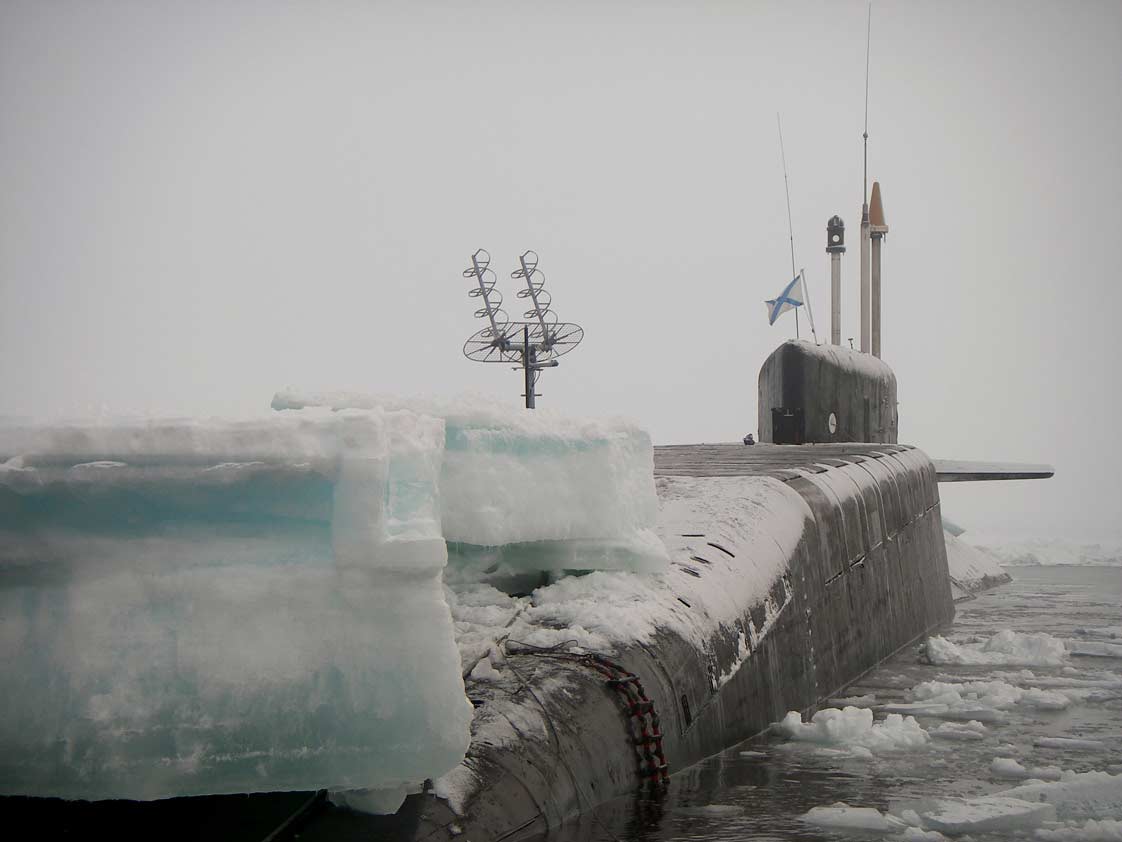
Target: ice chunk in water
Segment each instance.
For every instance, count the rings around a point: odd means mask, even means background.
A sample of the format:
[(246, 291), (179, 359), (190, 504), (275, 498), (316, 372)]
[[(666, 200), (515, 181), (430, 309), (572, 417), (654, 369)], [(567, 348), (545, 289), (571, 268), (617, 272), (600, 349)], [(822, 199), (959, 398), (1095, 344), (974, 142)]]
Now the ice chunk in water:
[(853, 807), (843, 802), (839, 802), (829, 807), (815, 807), (800, 817), (803, 822), (819, 826), (852, 830), (866, 830), (886, 832), (903, 830), (907, 826), (902, 820), (894, 816), (884, 814), (872, 807)]
[(818, 711), (808, 723), (802, 723), (800, 713), (792, 710), (774, 729), (796, 741), (858, 748), (873, 752), (900, 750), (924, 745), (928, 740), (928, 735), (912, 716), (903, 717), (898, 714), (889, 714), (883, 722), (874, 722), (872, 711), (866, 708), (847, 707), (843, 709), (829, 708)]
[(994, 777), (1018, 780), (1032, 779), (1045, 780), (1059, 780), (1061, 776), (1061, 769), (1055, 766), (1039, 767), (1033, 767), (1027, 768), (1014, 759), (1010, 758), (993, 758), (990, 769)]
[(1098, 821), (1092, 819), (1081, 824), (1077, 823), (1072, 823), (1065, 827), (1053, 828), (1042, 828), (1035, 831), (1035, 839), (1045, 842), (1122, 842), (1122, 820), (1105, 819)]
[(1107, 746), (1103, 741), (1075, 738), (1053, 737), (1041, 737), (1033, 739), (1033, 746), (1040, 748), (1065, 749), (1076, 750), (1097, 751), (1106, 750)]
[(1069, 659), (1063, 641), (1046, 633), (1025, 634), (1006, 629), (995, 634), (988, 640), (981, 643), (969, 643), (957, 644), (940, 636), (931, 636), (926, 643), (926, 658), (933, 664), (1045, 666), (1064, 666)]
[(970, 798), (936, 798), (894, 803), (889, 810), (896, 816), (917, 817), (924, 829), (954, 835), (973, 833), (1002, 832), (1025, 830), (1040, 827), (1043, 822), (1055, 819), (1055, 808), (1048, 804), (1033, 803), (1003, 794)]
[(4, 678), (0, 724), (0, 792), (46, 796), (143, 799), (210, 793), (337, 788), (396, 789), (440, 774), (458, 764), (467, 747), (471, 708), (464, 695), (458, 654), (440, 578), (446, 558), (436, 497), (444, 436), (443, 422), (410, 412), (302, 413), (240, 423), (155, 422), (0, 430), (0, 562), (0, 665)]
[(931, 737), (959, 741), (977, 741), (986, 739), (987, 729), (984, 724), (976, 720), (970, 720), (965, 723), (945, 722), (927, 732)]
[(1064, 770), (1059, 781), (1042, 783), (1029, 783), (1001, 793), (1005, 796), (1053, 805), (1061, 819), (1072, 820), (1115, 818), (1122, 814), (1122, 776), (1096, 771), (1081, 773)]

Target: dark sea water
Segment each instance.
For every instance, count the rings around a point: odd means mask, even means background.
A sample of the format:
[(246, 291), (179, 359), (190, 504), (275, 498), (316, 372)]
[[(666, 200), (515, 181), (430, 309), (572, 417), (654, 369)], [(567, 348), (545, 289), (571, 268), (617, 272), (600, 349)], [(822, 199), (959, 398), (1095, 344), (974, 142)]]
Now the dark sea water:
[[(988, 795), (1023, 783), (996, 777), (990, 770), (995, 757), (1015, 758), (1024, 766), (1056, 766), (1081, 772), (1116, 768), (1122, 761), (1122, 692), (1078, 702), (1063, 710), (1010, 709), (1003, 724), (988, 724), (985, 739), (964, 742), (933, 739), (924, 747), (863, 757), (797, 744), (775, 734), (755, 738), (674, 775), (669, 791), (661, 799), (629, 798), (599, 808), (594, 815), (545, 837), (550, 842), (723, 840), (893, 840), (909, 838), (899, 832), (843, 831), (812, 826), (801, 819), (807, 811), (839, 802), (886, 811), (896, 802), (923, 797)], [(985, 639), (1006, 628), (1021, 633), (1046, 632), (1064, 640), (1079, 639), (1081, 629), (1122, 626), (1122, 568), (1056, 566), (1010, 569), (1015, 581), (958, 605), (956, 621), (943, 635), (956, 642)], [(907, 701), (909, 689), (925, 681), (982, 681), (1011, 676), (1020, 666), (933, 666), (919, 662), (915, 648), (907, 650), (850, 688), (846, 696), (875, 696), (877, 704)], [(1065, 667), (1029, 667), (1038, 682), (1122, 681), (1122, 658), (1073, 656)], [(1038, 737), (1077, 738), (1101, 743), (1095, 750), (1042, 748), (1032, 743)], [(972, 841), (1033, 839), (1032, 832), (999, 831), (971, 834)], [(946, 720), (917, 717), (923, 728), (933, 729)], [(1122, 804), (1111, 814), (1099, 818), (1122, 819)]]

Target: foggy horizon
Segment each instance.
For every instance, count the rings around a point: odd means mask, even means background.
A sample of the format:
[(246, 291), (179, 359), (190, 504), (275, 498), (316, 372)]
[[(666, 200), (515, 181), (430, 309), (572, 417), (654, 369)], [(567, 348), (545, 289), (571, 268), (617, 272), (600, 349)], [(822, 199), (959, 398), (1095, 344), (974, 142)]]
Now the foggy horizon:
[[(819, 341), (829, 341), (829, 278), (824, 225), (836, 213), (846, 222), (842, 345), (859, 344), (857, 275), (862, 177), (866, 4), (487, 4), (472, 10), (454, 4), (78, 3), (0, 3), (0, 416), (235, 415), (266, 412), (274, 391), (350, 389), (407, 395), (481, 393), (511, 407), (520, 405), (521, 375), (463, 359), (462, 343), (480, 328), (462, 271), (476, 248), (488, 249), (512, 318), (521, 316), (510, 273), (525, 249), (537, 250), (558, 317), (584, 327), (585, 341), (540, 380), (538, 406), (580, 416), (624, 415), (639, 421), (659, 444), (736, 440), (757, 427), (756, 375), (767, 354), (796, 332), (793, 313), (768, 326), (763, 304), (791, 280), (787, 212), (775, 114), (782, 116), (797, 264), (806, 269)], [(1122, 291), (1110, 278), (1122, 181), (1122, 7), (1118, 3), (873, 4), (869, 89), (869, 183), (880, 181), (889, 231), (884, 246), (883, 357), (899, 379), (900, 439), (934, 457), (1051, 463), (1053, 480), (941, 485), (944, 515), (972, 532), (1122, 541), (1118, 488), (1122, 457), (1101, 429), (1122, 415), (1114, 334)]]

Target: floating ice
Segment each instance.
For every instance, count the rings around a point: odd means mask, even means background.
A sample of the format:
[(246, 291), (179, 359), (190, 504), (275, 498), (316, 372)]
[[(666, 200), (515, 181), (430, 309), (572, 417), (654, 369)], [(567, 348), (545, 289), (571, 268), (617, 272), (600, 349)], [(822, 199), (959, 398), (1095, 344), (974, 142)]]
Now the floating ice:
[(991, 774), (999, 778), (1018, 780), (1032, 779), (1045, 780), (1059, 780), (1061, 776), (1061, 768), (1054, 766), (1027, 768), (1012, 758), (994, 758), (990, 767)]
[(1081, 637), (1091, 638), (1122, 639), (1122, 626), (1109, 626), (1107, 627), (1100, 627), (1078, 628), (1074, 629), (1074, 634)]
[(443, 423), (409, 411), (306, 413), (237, 423), (149, 422), (0, 430), (0, 528), (0, 669), (5, 675), (0, 723), (0, 792), (45, 796), (145, 799), (196, 794), (333, 788), (390, 790), (414, 784), (455, 766), (467, 749), (471, 707), (464, 695), (452, 625), (440, 580), (446, 557), (435, 496), (444, 438)]
[(965, 723), (945, 722), (927, 732), (931, 737), (957, 741), (973, 741), (984, 740), (988, 731), (984, 724), (975, 720), (971, 720)]
[(1054, 806), (1059, 818), (1065, 820), (1114, 819), (1122, 815), (1122, 776), (1099, 771), (1079, 773), (1065, 770), (1061, 775), (1061, 781), (1042, 783), (1029, 783), (1001, 793), (1002, 795), (1036, 803), (1044, 803)]
[(832, 707), (843, 707), (850, 706), (865, 707), (874, 705), (876, 702), (876, 696), (872, 694), (865, 695), (831, 699), (830, 698), (829, 703)]
[(1105, 819), (1098, 821), (1092, 819), (1081, 824), (1077, 823), (1072, 823), (1065, 827), (1053, 828), (1040, 828), (1035, 831), (1034, 838), (1046, 842), (1122, 842), (1122, 820)]
[(1041, 737), (1033, 740), (1033, 746), (1043, 748), (1068, 749), (1097, 751), (1107, 749), (1106, 744), (1100, 741), (1076, 738), (1048, 737)]
[(1007, 709), (1015, 705), (1048, 710), (1061, 710), (1069, 706), (1070, 701), (1065, 695), (1036, 688), (1023, 689), (1000, 680), (953, 683), (934, 681), (921, 683), (911, 690), (913, 698), (928, 704), (942, 703), (951, 708), (966, 709), (980, 705), (997, 709)]
[(1037, 675), (1029, 670), (1010, 672), (996, 671), (992, 673), (994, 679), (1032, 685), (1039, 688), (1049, 688), (1063, 695), (1074, 702), (1096, 702), (1122, 698), (1122, 678), (1117, 673), (1106, 671), (1086, 671), (1079, 673), (1078, 677), (1068, 674), (1065, 668), (1065, 676)]
[(854, 830), (866, 830), (886, 832), (900, 830), (907, 827), (906, 823), (897, 817), (885, 814), (872, 807), (852, 807), (842, 801), (827, 807), (816, 807), (799, 817), (803, 822), (818, 826)]
[(1122, 658), (1122, 644), (1092, 640), (1077, 640), (1068, 642), (1067, 647), (1069, 652), (1074, 655), (1111, 658)]
[(928, 735), (912, 716), (903, 717), (898, 714), (889, 714), (883, 722), (874, 722), (872, 711), (866, 708), (847, 707), (842, 709), (830, 708), (818, 711), (808, 723), (803, 723), (799, 712), (791, 710), (781, 722), (773, 726), (774, 730), (796, 741), (861, 749), (874, 753), (912, 748), (925, 745), (928, 740)]
[(962, 834), (1029, 830), (1055, 818), (1056, 810), (1051, 804), (1034, 803), (1003, 793), (998, 795), (969, 798), (936, 798), (902, 802), (891, 806), (891, 813), (912, 824), (918, 823), (921, 828), (957, 836)]
[(996, 633), (986, 642), (956, 644), (940, 636), (931, 636), (926, 643), (926, 658), (932, 664), (1043, 666), (1064, 666), (1068, 657), (1063, 641), (1046, 633), (1025, 634), (1006, 629)]

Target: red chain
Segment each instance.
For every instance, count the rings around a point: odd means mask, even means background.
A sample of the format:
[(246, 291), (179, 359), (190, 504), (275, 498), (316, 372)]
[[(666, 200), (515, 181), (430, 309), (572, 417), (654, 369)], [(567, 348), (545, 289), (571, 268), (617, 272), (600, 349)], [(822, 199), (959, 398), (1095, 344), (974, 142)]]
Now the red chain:
[(669, 768), (664, 753), (660, 718), (653, 702), (647, 695), (639, 677), (603, 656), (595, 654), (580, 654), (544, 649), (523, 644), (518, 654), (532, 654), (575, 661), (589, 666), (605, 677), (607, 685), (621, 695), (625, 713), (631, 720), (633, 732), (637, 731), (639, 735), (633, 737), (639, 761), (639, 775), (653, 784), (663, 786), (669, 785)]

